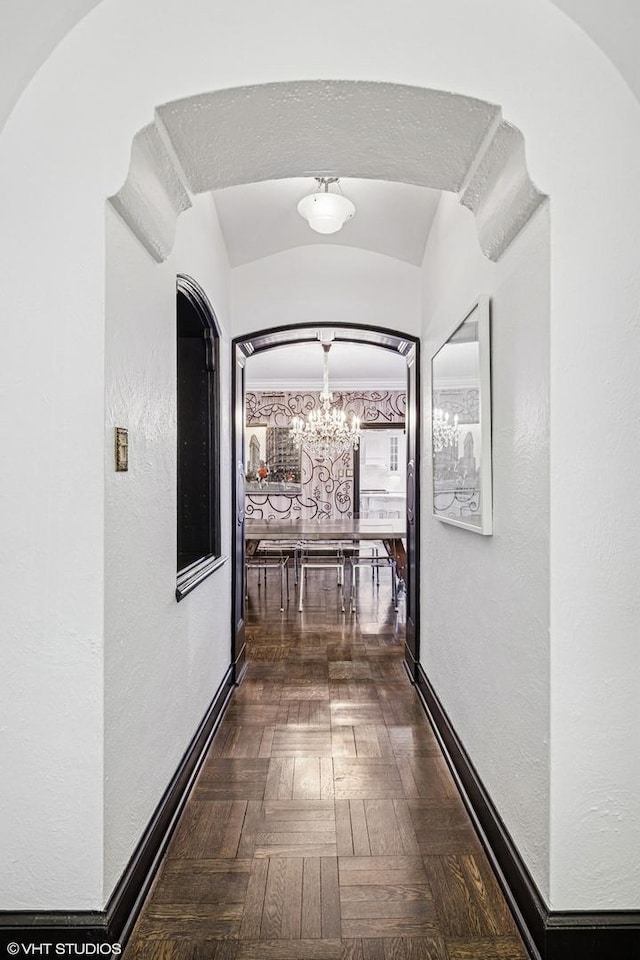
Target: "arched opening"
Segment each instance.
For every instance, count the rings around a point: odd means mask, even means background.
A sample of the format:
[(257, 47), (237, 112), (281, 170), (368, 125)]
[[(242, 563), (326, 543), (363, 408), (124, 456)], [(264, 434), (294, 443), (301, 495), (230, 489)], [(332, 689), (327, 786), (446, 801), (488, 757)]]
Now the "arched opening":
[(233, 541), (232, 659), (236, 681), (242, 676), (246, 662), (245, 605), (245, 453), (244, 449), (245, 399), (245, 369), (247, 358), (280, 346), (310, 342), (319, 339), (319, 329), (333, 327), (336, 342), (374, 345), (398, 354), (406, 360), (406, 484), (405, 537), (402, 546), (397, 538), (390, 539), (388, 549), (395, 554), (401, 566), (406, 595), (405, 664), (411, 680), (415, 678), (419, 655), (419, 502), (420, 414), (419, 341), (414, 337), (372, 327), (323, 324), (312, 327), (301, 325), (263, 331), (235, 339), (233, 343), (233, 444), (234, 484), (233, 515), (235, 519)]
[(176, 322), (177, 348), (177, 579), (176, 598), (180, 600), (215, 570), (220, 562), (221, 540), (220, 496), (220, 385), (219, 329), (214, 311), (200, 285), (190, 277), (182, 275), (177, 277), (176, 292), (177, 299)]
[[(498, 109), (489, 104), (434, 92), (383, 84), (321, 83), (275, 84), (208, 95), (159, 108), (157, 124), (141, 132), (134, 146), (132, 168), (127, 184), (111, 202), (154, 258), (161, 262), (170, 252), (177, 215), (190, 204), (189, 194), (224, 188), (242, 189), (242, 184), (324, 172), (432, 187), (448, 193), (446, 198), (474, 233), (474, 212), (486, 261), (498, 261), (543, 199), (527, 178), (521, 135), (501, 121)], [(243, 332), (233, 342), (233, 371), (232, 404), (234, 435), (231, 457), (234, 492), (232, 514), (232, 663), (234, 680), (242, 679), (246, 660), (244, 568), (245, 537), (243, 439), (243, 360), (251, 353), (316, 336), (316, 329), (327, 321), (308, 323), (308, 290), (302, 303), (306, 324), (277, 320), (277, 293), (271, 318), (258, 311), (239, 313), (235, 299), (231, 332)], [(366, 331), (388, 349), (413, 348), (411, 371), (416, 385), (415, 419), (407, 456), (408, 573), (406, 665), (412, 680), (417, 672), (419, 653), (419, 480), (422, 476), (419, 454), (417, 386), (419, 376), (418, 337), (354, 322), (340, 332), (352, 341), (367, 340)], [(391, 157), (374, 153), (382, 132), (391, 140), (399, 133), (388, 117), (417, 117), (412, 148)], [(138, 185), (153, 182), (167, 203), (149, 205)], [(350, 158), (349, 138), (365, 117), (364, 134)], [(449, 116), (438, 140), (431, 139), (439, 110)], [(278, 278), (280, 288), (296, 281), (290, 262)], [(308, 157), (295, 155), (292, 131), (308, 148)], [(438, 153), (426, 170), (420, 165), (433, 142)], [(319, 152), (335, 142), (341, 147), (334, 155)], [(421, 323), (417, 315), (409, 327), (414, 335)], [(237, 130), (249, 131), (248, 139), (238, 140)], [(248, 104), (253, 121), (242, 114)], [(266, 300), (270, 297), (264, 286), (259, 296)], [(457, 164), (447, 165), (452, 151)], [(333, 105), (334, 97), (341, 102), (337, 112)], [(424, 550), (425, 567), (432, 560)], [(463, 211), (455, 197), (463, 197)], [(167, 138), (171, 145), (170, 157), (166, 150)], [(265, 274), (275, 264), (265, 263)], [(215, 129), (215, 142), (207, 142)], [(399, 310), (386, 314), (395, 318)]]
[[(128, 180), (109, 201), (155, 260), (164, 261), (172, 249), (178, 216), (191, 206), (190, 194), (320, 173), (379, 182), (396, 182), (456, 194), (461, 204), (474, 213), (480, 246), (488, 260), (498, 261), (546, 198), (528, 178), (522, 133), (503, 119), (498, 105), (458, 94), (401, 84), (337, 80), (272, 83), (218, 90), (159, 105), (155, 121), (134, 137)], [(276, 329), (234, 339), (233, 388), (235, 445), (232, 453), (234, 502), (233, 660), (236, 678), (242, 674), (244, 643), (243, 598), (244, 516), (241, 430), (244, 395), (241, 358), (248, 353), (310, 336), (294, 323), (284, 332)], [(419, 508), (417, 400), (419, 369), (416, 338), (383, 330), (381, 345), (398, 350), (401, 344), (413, 344), (409, 366), (414, 414), (408, 415), (407, 476), (408, 563), (407, 656), (410, 675), (414, 677), (417, 660), (418, 541), (414, 520)], [(366, 327), (358, 325), (350, 339), (357, 343)]]

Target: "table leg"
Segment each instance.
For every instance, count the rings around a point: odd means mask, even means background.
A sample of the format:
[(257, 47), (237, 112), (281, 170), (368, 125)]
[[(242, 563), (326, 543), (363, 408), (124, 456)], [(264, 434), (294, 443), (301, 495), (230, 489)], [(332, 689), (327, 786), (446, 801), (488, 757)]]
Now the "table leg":
[(393, 539), (383, 539), (383, 544), (389, 556), (395, 560), (398, 577), (404, 582), (406, 582), (406, 568), (407, 562), (406, 551), (402, 539), (397, 538)]

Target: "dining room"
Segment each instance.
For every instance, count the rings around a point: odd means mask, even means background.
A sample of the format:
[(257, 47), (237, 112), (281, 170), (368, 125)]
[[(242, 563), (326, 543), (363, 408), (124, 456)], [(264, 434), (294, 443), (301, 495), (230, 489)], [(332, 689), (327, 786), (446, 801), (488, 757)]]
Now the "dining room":
[(347, 342), (334, 328), (312, 330), (312, 338), (248, 356), (244, 373), (243, 473), (244, 486), (245, 600), (247, 615), (269, 610), (274, 602), (283, 617), (305, 617), (332, 602), (344, 618), (379, 617), (386, 622), (390, 606), (395, 636), (403, 639), (406, 568), (406, 451), (407, 361), (401, 354), (374, 344)]

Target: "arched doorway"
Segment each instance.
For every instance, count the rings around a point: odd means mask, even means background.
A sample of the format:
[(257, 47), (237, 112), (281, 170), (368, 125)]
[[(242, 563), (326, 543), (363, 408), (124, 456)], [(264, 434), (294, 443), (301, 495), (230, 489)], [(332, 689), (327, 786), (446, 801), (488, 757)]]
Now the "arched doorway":
[(419, 339), (387, 329), (357, 325), (335, 324), (297, 325), (262, 331), (234, 339), (232, 347), (233, 449), (232, 453), (233, 475), (232, 479), (234, 531), (232, 538), (233, 560), (232, 633), (232, 660), (236, 682), (242, 677), (246, 663), (244, 607), (245, 548), (244, 425), (245, 365), (248, 356), (277, 347), (317, 340), (319, 327), (333, 327), (335, 340), (355, 344), (370, 344), (400, 354), (407, 363), (406, 402), (406, 566), (405, 576), (406, 600), (405, 664), (409, 677), (414, 680), (419, 659), (419, 539), (420, 414)]

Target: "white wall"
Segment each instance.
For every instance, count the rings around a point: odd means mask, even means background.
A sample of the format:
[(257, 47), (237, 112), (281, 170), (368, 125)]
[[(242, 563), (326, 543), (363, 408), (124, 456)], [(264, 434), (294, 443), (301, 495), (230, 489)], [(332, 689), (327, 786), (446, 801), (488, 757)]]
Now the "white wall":
[[(57, 0), (54, 6), (47, 0), (4, 0), (2, 11), (3, 29), (0, 33), (0, 128), (23, 90), (50, 52), (79, 19), (101, 0)], [(611, 0), (604, 6), (600, 0), (553, 0), (555, 4), (579, 24), (606, 53), (638, 96), (640, 95), (640, 72), (636, 55), (636, 42), (639, 12), (635, 0)], [(545, 4), (549, 0), (537, 0)]]
[(237, 267), (232, 271), (232, 300), (234, 337), (269, 327), (298, 323), (328, 322), (378, 325), (419, 336), (420, 310), (420, 270), (416, 267), (380, 254), (336, 245), (309, 246), (296, 248)]
[(55, 5), (43, 0), (3, 0), (1, 9), (0, 50), (0, 129), (23, 90), (54, 47), (85, 13), (101, 0), (56, 0)]
[(560, 9), (578, 23), (611, 60), (634, 92), (636, 97), (640, 97), (640, 65), (637, 53), (637, 43), (640, 30), (640, 8), (635, 0), (607, 0), (606, 4), (598, 0), (553, 0)]
[(441, 201), (424, 260), (424, 444), (430, 450), (430, 358), (465, 315), (479, 294), (491, 294), (494, 536), (485, 537), (441, 523), (432, 517), (430, 457), (425, 455), (423, 477), (422, 664), (543, 896), (549, 898), (549, 792), (550, 788), (549, 643), (549, 228), (548, 205), (539, 211), (497, 265), (486, 260), (479, 249), (473, 218), (449, 193)]
[[(173, 255), (161, 265), (154, 262), (114, 212), (107, 207), (106, 396), (105, 427), (105, 753), (104, 762), (105, 898), (110, 894), (229, 665), (231, 644), (231, 560), (176, 604), (176, 273), (185, 273), (196, 279), (207, 293), (221, 327), (221, 464), (222, 556), (230, 556), (230, 438), (229, 268), (212, 198), (203, 195), (181, 219)], [(113, 427), (124, 426), (129, 430), (129, 472), (115, 473), (113, 455)]]
[(0, 433), (4, 450), (12, 451), (1, 460), (0, 511), (3, 550), (0, 559), (0, 581), (4, 595), (3, 637), (1, 768), (5, 772), (0, 798), (3, 855), (0, 859), (0, 909), (93, 909), (102, 904), (102, 849), (104, 526), (103, 506), (104, 330), (104, 197), (83, 192), (84, 158), (68, 148), (74, 132), (55, 123), (49, 111), (28, 98), (23, 110), (16, 110), (0, 138), (0, 314), (4, 320), (0, 357)]
[[(13, 891), (0, 906), (77, 908), (101, 905), (101, 787), (104, 443), (104, 200), (124, 182), (132, 136), (152, 119), (154, 104), (234, 84), (320, 78), (389, 80), (471, 95), (502, 105), (506, 118), (524, 132), (532, 178), (553, 198), (550, 367), (551, 413), (551, 763), (550, 904), (557, 909), (634, 908), (640, 899), (636, 798), (640, 793), (640, 769), (633, 765), (640, 721), (637, 693), (640, 543), (635, 479), (640, 469), (640, 447), (629, 443), (627, 419), (619, 413), (640, 406), (640, 276), (637, 225), (640, 221), (640, 195), (634, 187), (640, 162), (640, 106), (615, 70), (587, 37), (551, 4), (537, 0), (452, 0), (411, 4), (326, 1), (320, 21), (314, 9), (295, 0), (238, 3), (233, 0), (103, 0), (51, 54), (18, 102), (0, 136), (0, 313), (6, 323), (0, 373), (4, 405), (3, 446), (3, 545), (0, 580), (7, 595), (7, 620), (6, 767), (16, 772), (2, 811), (15, 826), (0, 888)], [(580, 498), (575, 493), (577, 464), (580, 469)], [(310, 26), (318, 42), (308, 44)]]

